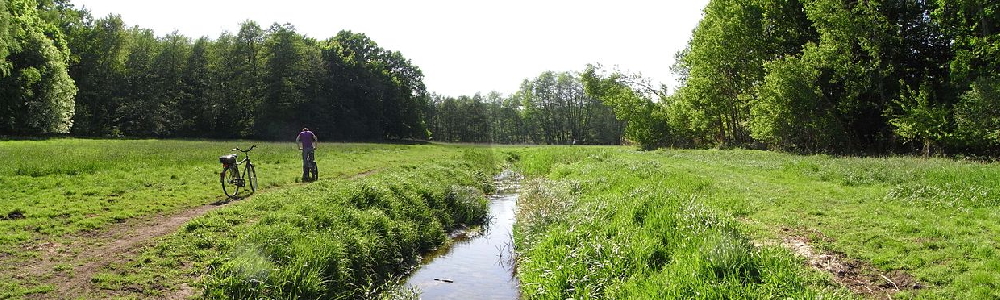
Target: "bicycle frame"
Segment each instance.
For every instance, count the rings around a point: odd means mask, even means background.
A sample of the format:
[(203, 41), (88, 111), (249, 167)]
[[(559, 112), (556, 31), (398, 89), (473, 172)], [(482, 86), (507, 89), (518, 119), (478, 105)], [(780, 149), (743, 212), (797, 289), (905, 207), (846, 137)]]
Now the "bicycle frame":
[[(237, 148), (231, 149), (233, 151), (244, 152), (244, 158), (238, 161), (238, 154), (233, 154), (221, 157), (220, 160), (224, 166), (220, 173), (220, 179), (223, 190), (230, 198), (235, 198), (241, 188), (246, 187), (248, 175), (250, 185), (251, 193), (255, 192), (257, 187), (256, 178), (254, 167), (249, 154), (257, 145), (253, 145), (249, 149), (245, 150)], [(226, 185), (232, 185), (232, 192), (231, 194)], [(239, 166), (244, 165), (244, 172), (240, 172)]]
[(240, 172), (239, 167), (239, 166), (243, 164), (243, 161), (242, 161), (229, 165), (223, 164), (223, 168), (231, 170), (237, 174), (236, 178), (232, 179), (230, 183), (234, 184), (241, 187), (244, 186), (244, 178), (243, 178), (245, 174)]

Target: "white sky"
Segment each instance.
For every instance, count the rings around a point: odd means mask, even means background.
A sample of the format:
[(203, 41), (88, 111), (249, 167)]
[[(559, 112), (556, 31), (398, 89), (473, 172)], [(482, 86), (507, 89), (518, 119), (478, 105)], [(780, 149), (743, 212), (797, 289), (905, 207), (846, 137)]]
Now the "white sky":
[(183, 35), (193, 38), (204, 36), (215, 39), (224, 31), (238, 32), (240, 22), (248, 19), (257, 21), (264, 29), (274, 23), (291, 23), (299, 33), (321, 40), (331, 37), (343, 29), (365, 34), (385, 49), (399, 51), (423, 71), (428, 91), (454, 96), (497, 91), (509, 95), (517, 90), (522, 80), (536, 77), (545, 71), (582, 71), (587, 63), (599, 63), (609, 68), (615, 65), (674, 87), (676, 82), (669, 69), (674, 60), (674, 54), (686, 46), (708, 0), (606, 0), (602, 1), (542, 0), (504, 0), (498, 1), (454, 0), (358, 0), (354, 1), (286, 0), (281, 1), (241, 0), (72, 0), (74, 6), (88, 8), (97, 19), (112, 13), (120, 15), (127, 25), (153, 29), (159, 37), (176, 30)]

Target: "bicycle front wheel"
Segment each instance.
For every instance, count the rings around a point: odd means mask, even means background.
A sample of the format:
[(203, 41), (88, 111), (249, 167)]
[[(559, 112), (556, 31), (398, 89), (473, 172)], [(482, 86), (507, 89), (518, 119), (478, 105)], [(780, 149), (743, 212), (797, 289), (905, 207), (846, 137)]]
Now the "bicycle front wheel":
[(239, 192), (241, 186), (238, 182), (240, 178), (239, 179), (238, 169), (235, 167), (227, 167), (229, 168), (224, 168), (220, 174), (220, 179), (223, 191), (227, 196), (231, 198), (235, 198)]
[(251, 194), (255, 192), (258, 188), (257, 179), (254, 166), (248, 162), (245, 171), (249, 185)]

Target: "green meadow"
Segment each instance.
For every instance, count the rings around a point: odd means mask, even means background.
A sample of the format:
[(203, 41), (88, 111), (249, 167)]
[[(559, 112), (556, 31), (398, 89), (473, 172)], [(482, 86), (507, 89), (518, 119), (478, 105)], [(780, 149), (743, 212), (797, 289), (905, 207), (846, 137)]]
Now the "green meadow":
[[(189, 288), (195, 298), (354, 298), (375, 293), (415, 264), (417, 256), (445, 243), (445, 232), (455, 226), (480, 223), (488, 212), (483, 194), (490, 191), (497, 164), (488, 148), (465, 146), (349, 144), (321, 143), (316, 154), (322, 180), (306, 184), (300, 183), (301, 161), (295, 144), (242, 141), (93, 140), (57, 139), (37, 141), (0, 141), (0, 158), (8, 163), (0, 167), (0, 228), (4, 233), (0, 242), (0, 298), (64, 298), (58, 278), (88, 276), (93, 288), (68, 295), (85, 298), (125, 297), (162, 298)], [(30, 275), (22, 272), (37, 261), (86, 251), (92, 245), (72, 243), (131, 221), (154, 219), (213, 204), (227, 204), (187, 222), (172, 234), (143, 244), (126, 259), (114, 260), (90, 274), (73, 274), (82, 262), (73, 260)], [(259, 146), (250, 154), (256, 166), (261, 188), (252, 196), (230, 201), (220, 190), (218, 157), (234, 147), (248, 148), (252, 143)], [(57, 254), (46, 253), (45, 245), (62, 245)]]
[[(824, 298), (983, 299), (1000, 298), (999, 222), (1000, 166), (943, 159), (893, 158), (842, 158), (826, 156), (803, 156), (757, 151), (664, 151), (638, 152), (620, 148), (549, 147), (521, 149), (519, 168), (531, 178), (522, 192), (515, 235), (522, 294), (528, 299), (725, 299)], [(807, 260), (783, 245), (790, 239), (807, 241), (817, 251), (841, 257), (859, 277), (877, 279), (852, 288), (829, 272), (809, 268)]]
[[(640, 152), (627, 147), (541, 146), (397, 145), (322, 143), (317, 153), (320, 181), (300, 184), (301, 162), (293, 142), (50, 139), (34, 141), (0, 141), (0, 252), (0, 299), (101, 298), (346, 299), (414, 296), (399, 290), (395, 283), (418, 264), (420, 256), (447, 244), (448, 230), (485, 221), (488, 205), (483, 195), (492, 192), (492, 176), (507, 167), (524, 174), (514, 234), (518, 278), (524, 299), (817, 299), (978, 299), (999, 298), (998, 212), (1000, 167), (990, 164), (942, 159), (805, 156), (758, 151), (668, 150)], [(92, 245), (77, 242), (110, 230), (213, 205), (218, 207), (182, 223), (172, 233), (155, 237), (91, 270), (80, 267), (88, 260), (57, 260), (72, 253), (86, 253)], [(228, 201), (219, 187), (217, 156), (251, 145), (261, 187), (254, 195)], [(798, 241), (847, 265), (848, 276), (819, 269), (788, 242)], [(89, 288), (65, 292), (62, 279), (81, 279)], [(57, 252), (39, 245), (61, 245)]]

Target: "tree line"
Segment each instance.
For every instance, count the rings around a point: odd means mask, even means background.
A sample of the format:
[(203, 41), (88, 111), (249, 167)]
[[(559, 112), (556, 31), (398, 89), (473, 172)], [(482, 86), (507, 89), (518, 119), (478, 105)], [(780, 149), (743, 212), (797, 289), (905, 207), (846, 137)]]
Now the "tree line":
[(356, 140), (426, 138), (429, 134), (421, 114), (429, 99), (421, 71), (399, 52), (383, 49), (364, 34), (345, 31), (325, 40), (318, 40), (299, 34), (291, 24), (275, 24), (265, 28), (252, 21), (244, 21), (236, 34), (226, 32), (214, 39), (203, 37), (194, 40), (176, 32), (157, 37), (151, 30), (127, 25), (116, 15), (96, 18), (65, 0), (0, 0), (0, 135), (27, 135), (66, 133), (81, 136), (174, 137), (287, 139), (305, 125), (320, 130), (327, 139)]
[(67, 133), (83, 136), (255, 138), (283, 138), (303, 126), (315, 127), (332, 140), (429, 138), (443, 141), (553, 144), (634, 142), (645, 148), (670, 147), (764, 148), (809, 153), (877, 154), (902, 152), (995, 154), (1000, 142), (1000, 28), (1000, 4), (984, 0), (711, 0), (704, 10), (704, 15), (673, 69), (682, 83), (672, 94), (637, 75), (591, 66), (579, 73), (546, 72), (523, 82), (521, 89), (509, 96), (494, 94), (452, 97), (427, 93), (421, 71), (397, 51), (384, 50), (363, 34), (344, 31), (323, 41), (301, 35), (289, 24), (275, 24), (266, 28), (247, 20), (237, 33), (224, 33), (216, 38), (191, 39), (174, 32), (161, 37), (146, 29), (126, 26), (115, 14), (99, 19), (63, 0), (0, 0), (0, 135)]
[(580, 74), (573, 72), (558, 72), (548, 71), (533, 79), (525, 79), (516, 93), (506, 96), (494, 91), (485, 95), (462, 96), (456, 97), (433, 95), (427, 112), (429, 128), (433, 133), (433, 139), (440, 141), (508, 144), (618, 144), (622, 142), (623, 123), (617, 120), (611, 108), (585, 92)]
[(518, 92), (508, 96), (497, 94), (452, 97), (429, 94), (424, 86), (422, 72), (399, 52), (383, 49), (364, 34), (345, 31), (323, 41), (299, 34), (291, 24), (274, 24), (265, 28), (252, 21), (242, 22), (238, 33), (225, 32), (213, 39), (206, 37), (193, 39), (174, 32), (160, 37), (148, 29), (126, 25), (117, 14), (96, 18), (85, 10), (75, 8), (68, 0), (0, 0), (0, 135), (70, 134), (76, 136), (113, 137), (286, 139), (303, 126), (322, 132), (325, 139), (340, 140), (427, 139), (443, 141), (488, 143), (603, 144), (620, 143), (622, 126), (607, 107), (584, 93), (579, 74), (546, 72), (534, 80), (525, 80)]
[(679, 53), (673, 71), (680, 76), (681, 85), (674, 94), (652, 93), (633, 76), (592, 66), (584, 73), (589, 91), (615, 108), (620, 117), (630, 118), (626, 136), (648, 148), (668, 146), (765, 148), (810, 153), (889, 153), (922, 152), (995, 154), (1000, 138), (1000, 2), (984, 0), (711, 0), (704, 10), (704, 19), (698, 24), (686, 49)]

